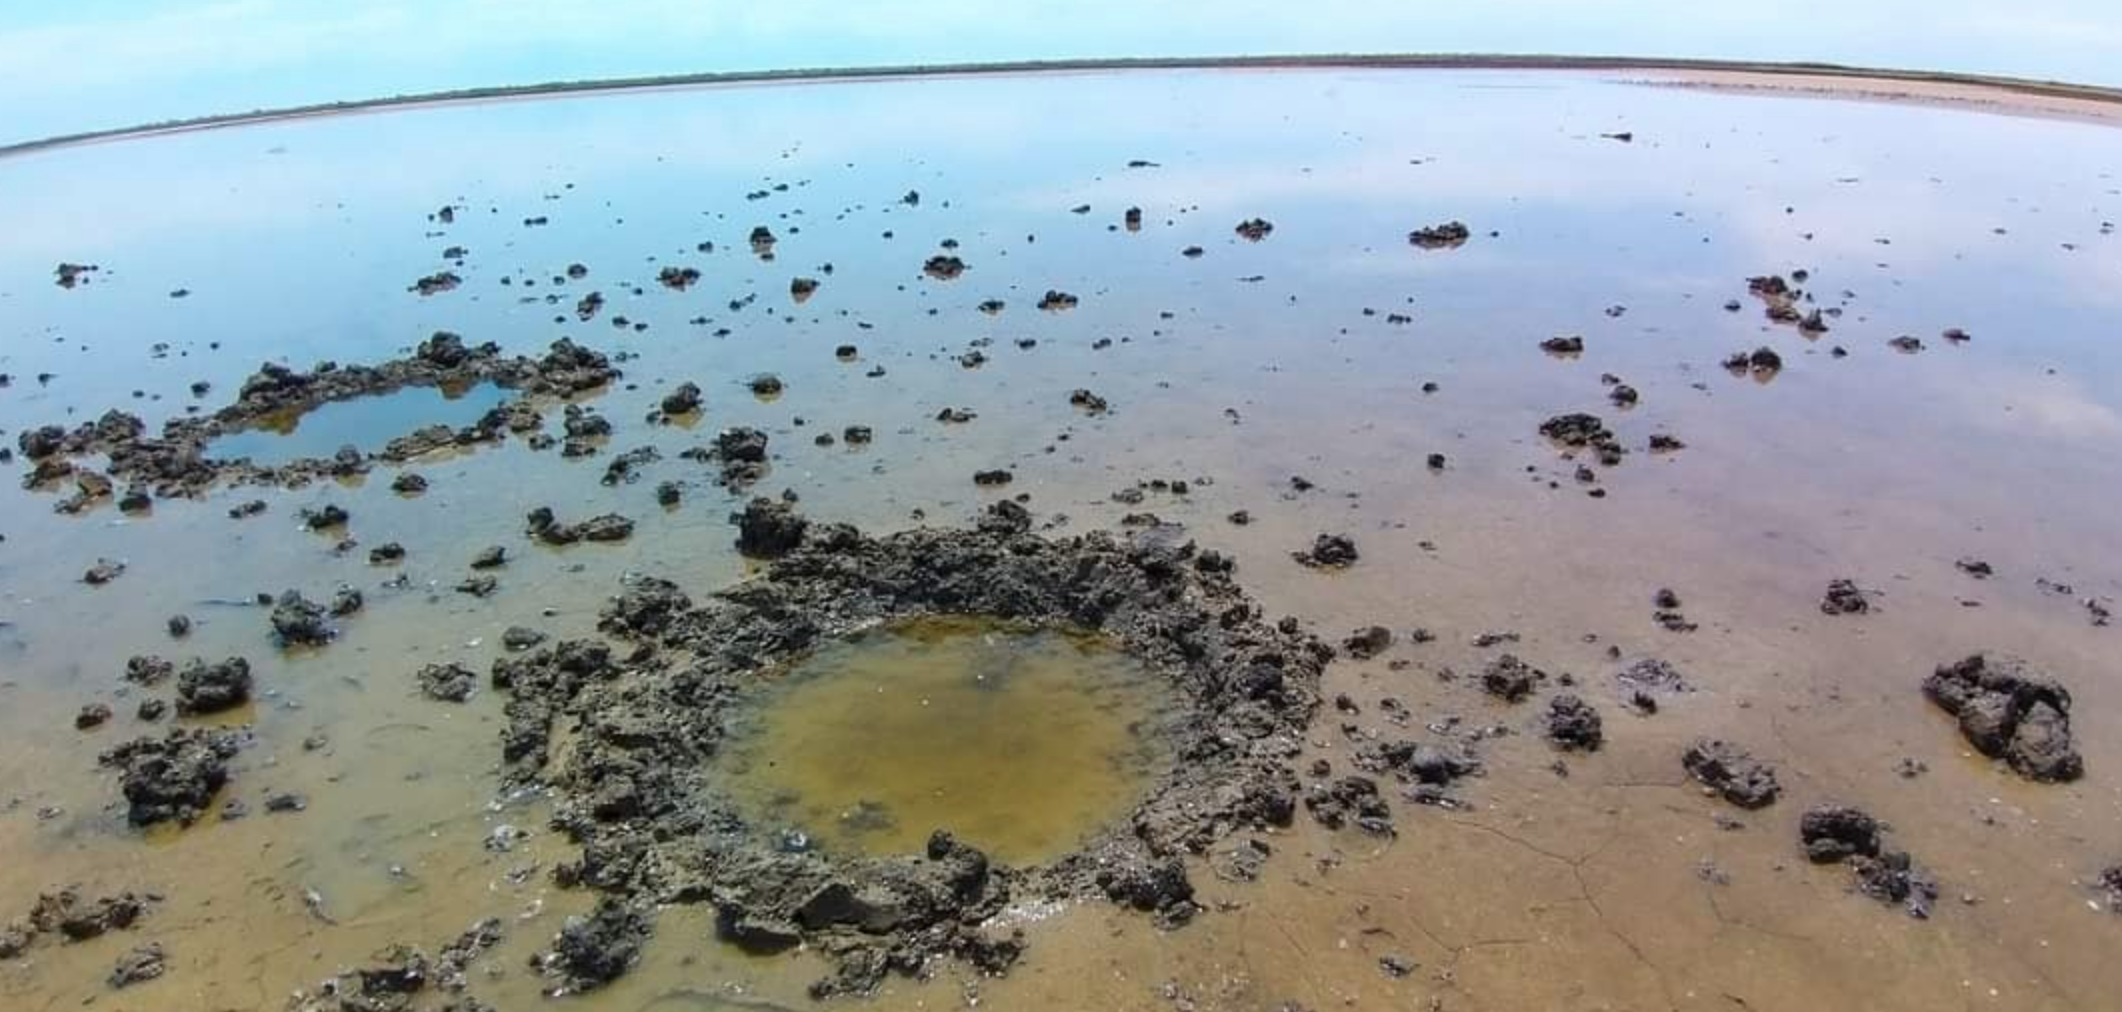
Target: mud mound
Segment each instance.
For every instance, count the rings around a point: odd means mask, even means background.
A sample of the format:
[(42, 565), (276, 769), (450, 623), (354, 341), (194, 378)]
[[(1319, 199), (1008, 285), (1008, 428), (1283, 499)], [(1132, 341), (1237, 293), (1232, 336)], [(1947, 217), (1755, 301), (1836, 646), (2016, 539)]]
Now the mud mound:
[[(843, 524), (802, 523), (773, 504), (791, 543), (761, 576), (693, 603), (669, 583), (633, 586), (606, 608), (602, 629), (636, 643), (624, 662), (602, 645), (573, 642), (499, 661), (493, 679), (508, 695), (504, 756), (511, 780), (550, 784), (559, 802), (555, 823), (582, 847), (558, 877), (604, 894), (596, 926), (576, 931), (546, 965), (568, 987), (592, 987), (614, 976), (615, 963), (591, 950), (614, 951), (621, 969), (662, 903), (711, 903), (724, 938), (761, 952), (804, 945), (833, 962), (834, 973), (812, 986), (817, 995), (867, 992), (892, 971), (913, 974), (943, 955), (998, 973), (1015, 960), (1023, 941), (987, 922), (1011, 902), (1106, 897), (1174, 927), (1196, 911), (1183, 860), (1233, 832), (1292, 820), (1299, 786), (1290, 763), (1318, 701), (1315, 685), (1332, 649), (1289, 621), (1271, 625), (1233, 580), (1228, 559), (1197, 549), (1173, 524), (1052, 541), (1032, 534), (1023, 507), (1002, 502), (973, 529), (921, 529), (873, 539)], [(1128, 818), (1068, 855), (1040, 867), (1005, 867), (938, 827), (923, 854), (880, 858), (822, 852), (801, 834), (753, 824), (708, 769), (738, 708), (778, 667), (839, 635), (893, 620), (941, 614), (974, 615), (1018, 623), (1064, 625), (1101, 632), (1170, 683), (1181, 704), (1154, 719), (1177, 760)], [(557, 763), (549, 744), (564, 719), (573, 745)]]
[(2082, 777), (2085, 765), (2073, 742), (2070, 723), (2071, 696), (2058, 681), (2036, 671), (2020, 659), (1991, 654), (1976, 654), (1956, 663), (1940, 666), (1924, 683), (1924, 693), (1942, 709), (1958, 718), (1963, 737), (1982, 754), (2003, 760), (2025, 778), (2045, 782), (2067, 782)]

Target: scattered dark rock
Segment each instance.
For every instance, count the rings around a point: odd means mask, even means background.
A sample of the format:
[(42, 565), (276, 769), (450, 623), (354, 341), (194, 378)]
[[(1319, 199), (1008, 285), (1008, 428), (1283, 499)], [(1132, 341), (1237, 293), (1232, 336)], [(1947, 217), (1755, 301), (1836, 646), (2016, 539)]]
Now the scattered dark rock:
[(1526, 663), (1513, 654), (1505, 653), (1490, 660), (1485, 667), (1480, 680), (1484, 691), (1505, 701), (1515, 703), (1527, 698), (1539, 684), (1547, 680), (1547, 673)]
[(1075, 389), (1070, 395), (1069, 404), (1093, 415), (1105, 413), (1108, 409), (1108, 403), (1104, 398), (1087, 389)]
[(1363, 776), (1347, 776), (1314, 785), (1307, 790), (1304, 801), (1306, 809), (1318, 823), (1329, 829), (1340, 829), (1352, 824), (1368, 832), (1379, 835), (1390, 835), (1393, 831), (1391, 808), (1374, 779)]
[(1580, 335), (1549, 337), (1540, 342), (1540, 348), (1547, 353), (1560, 356), (1579, 355), (1584, 351), (1585, 341)]
[(324, 607), (306, 598), (298, 591), (290, 589), (282, 594), (276, 601), (270, 616), (270, 623), (275, 634), (283, 645), (298, 645), (321, 646), (329, 643), (336, 635), (336, 631), (327, 621)]
[(932, 278), (946, 281), (953, 280), (962, 275), (967, 268), (963, 260), (954, 255), (937, 255), (929, 257), (923, 266), (923, 273)]
[(1937, 706), (1958, 718), (1964, 738), (1984, 755), (2004, 760), (2016, 772), (2037, 782), (2064, 782), (2081, 778), (2085, 767), (2071, 735), (2071, 695), (2057, 680), (2035, 670), (2023, 660), (1998, 654), (1975, 654), (1958, 662), (1941, 666), (1924, 682), (1924, 692)]
[(1839, 578), (1830, 582), (1820, 605), (1820, 610), (1826, 615), (1847, 615), (1868, 613), (1871, 607), (1870, 593), (1858, 587), (1852, 580)]
[(243, 741), (237, 732), (215, 728), (173, 729), (161, 738), (143, 737), (107, 750), (98, 758), (101, 765), (121, 771), (121, 792), (129, 803), (129, 819), (136, 826), (145, 826), (171, 820), (187, 826), (208, 811), (214, 793), (228, 781), (228, 765)]
[(1425, 249), (1449, 249), (1464, 245), (1471, 238), (1471, 230), (1463, 223), (1455, 220), (1438, 225), (1421, 228), (1409, 233), (1408, 237), (1410, 244)]
[(125, 572), (127, 568), (125, 562), (99, 558), (96, 563), (83, 573), (82, 582), (91, 586), (102, 586), (114, 581)]
[(1682, 765), (1694, 779), (1732, 804), (1745, 809), (1758, 809), (1773, 803), (1781, 792), (1774, 767), (1755, 758), (1742, 747), (1726, 741), (1705, 738), (1696, 740), (1683, 754)]
[(461, 703), (469, 699), (477, 684), (478, 678), (472, 670), (460, 664), (450, 663), (425, 665), (417, 671), (416, 680), (422, 694), (431, 699), (444, 702)]
[(1236, 234), (1250, 241), (1260, 241), (1267, 237), (1274, 229), (1272, 223), (1257, 217), (1240, 222), (1235, 229)]
[(73, 723), (77, 730), (89, 730), (107, 723), (113, 715), (111, 707), (103, 702), (84, 704), (77, 713)]
[(702, 403), (702, 391), (696, 383), (684, 382), (661, 400), (661, 410), (665, 416), (679, 416), (691, 414), (700, 410)]
[(161, 943), (150, 943), (133, 948), (121, 957), (107, 978), (108, 985), (113, 989), (121, 989), (159, 978), (166, 972), (166, 955)]
[(212, 665), (201, 659), (192, 659), (177, 676), (177, 709), (180, 715), (212, 714), (236, 708), (250, 701), (254, 682), (247, 660), (241, 657), (230, 657)]
[(527, 534), (548, 545), (567, 545), (583, 541), (606, 542), (624, 540), (632, 535), (633, 521), (617, 514), (604, 514), (579, 523), (565, 524), (558, 522), (550, 507), (539, 507), (527, 516)]
[(731, 519), (739, 526), (738, 548), (743, 554), (756, 558), (777, 558), (795, 550), (802, 542), (809, 523), (792, 505), (763, 497), (756, 497), (749, 501), (743, 511)]
[(1359, 556), (1354, 540), (1346, 535), (1321, 533), (1308, 550), (1292, 553), (1293, 558), (1301, 564), (1315, 568), (1345, 568), (1355, 563)]
[(1382, 653), (1392, 645), (1393, 633), (1384, 626), (1374, 625), (1355, 631), (1343, 641), (1343, 648), (1351, 657), (1361, 660), (1373, 658)]
[(1546, 733), (1549, 739), (1566, 749), (1598, 750), (1603, 743), (1603, 724), (1601, 716), (1593, 706), (1576, 695), (1565, 693), (1552, 698), (1546, 718)]

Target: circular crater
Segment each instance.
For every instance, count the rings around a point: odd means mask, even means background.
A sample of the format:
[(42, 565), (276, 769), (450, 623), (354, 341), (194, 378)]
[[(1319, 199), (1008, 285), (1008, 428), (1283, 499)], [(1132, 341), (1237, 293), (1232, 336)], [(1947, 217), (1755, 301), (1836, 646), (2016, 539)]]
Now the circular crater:
[(511, 782), (549, 786), (557, 801), (554, 823), (581, 846), (580, 857), (555, 869), (558, 881), (599, 891), (595, 912), (568, 922), (545, 960), (569, 991), (593, 987), (624, 971), (665, 904), (712, 906), (720, 940), (757, 952), (805, 946), (832, 966), (814, 995), (868, 993), (892, 972), (923, 976), (948, 957), (996, 974), (1013, 965), (1024, 944), (1006, 911), (1048, 901), (1109, 900), (1176, 927), (1196, 912), (1186, 858), (1210, 854), (1228, 834), (1289, 824), (1299, 796), (1293, 761), (1318, 702), (1318, 676), (1333, 651), (1290, 619), (1270, 622), (1237, 583), (1228, 558), (1196, 548), (1177, 525), (1155, 523), (1055, 540), (1037, 535), (1017, 503), (996, 503), (972, 529), (918, 529), (872, 538), (846, 525), (810, 523), (784, 504), (756, 498), (740, 517), (741, 547), (775, 557), (758, 575), (697, 602), (672, 582), (637, 576), (603, 611), (600, 629), (633, 645), (624, 658), (603, 641), (566, 641), (497, 663), (494, 681), (508, 696), (502, 767)]

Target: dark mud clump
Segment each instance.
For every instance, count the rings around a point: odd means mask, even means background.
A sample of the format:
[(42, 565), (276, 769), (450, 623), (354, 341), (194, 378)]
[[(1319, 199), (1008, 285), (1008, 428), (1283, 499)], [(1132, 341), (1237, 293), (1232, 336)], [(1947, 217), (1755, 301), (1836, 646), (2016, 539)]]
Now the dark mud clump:
[(1292, 553), (1292, 557), (1299, 563), (1312, 568), (1340, 569), (1353, 565), (1360, 557), (1353, 539), (1345, 535), (1322, 533), (1317, 536), (1312, 546), (1306, 550)]
[(1316, 784), (1306, 791), (1304, 802), (1306, 809), (1318, 823), (1329, 829), (1339, 829), (1352, 825), (1376, 835), (1389, 835), (1394, 831), (1390, 804), (1381, 792), (1377, 781), (1369, 777), (1352, 775)]
[(931, 257), (923, 264), (923, 273), (932, 278), (946, 281), (953, 280), (962, 275), (967, 268), (963, 260), (955, 255), (936, 255)]
[(1560, 356), (1570, 356), (1581, 355), (1585, 348), (1584, 339), (1579, 335), (1549, 337), (1540, 342), (1541, 350), (1551, 355)]
[(702, 405), (702, 390), (696, 383), (684, 382), (671, 393), (664, 397), (661, 402), (661, 411), (665, 417), (690, 415), (699, 411)]
[(1514, 704), (1527, 698), (1539, 684), (1547, 680), (1547, 673), (1530, 665), (1514, 655), (1506, 653), (1492, 659), (1485, 667), (1480, 679), (1484, 692)]
[(1697, 739), (1682, 755), (1682, 764), (1691, 777), (1732, 804), (1745, 809), (1759, 809), (1773, 803), (1781, 791), (1774, 767), (1755, 758), (1742, 747), (1724, 740)]
[(1257, 242), (1266, 238), (1274, 229), (1273, 224), (1264, 219), (1257, 217), (1240, 222), (1234, 229), (1235, 233), (1246, 240)]
[(799, 514), (791, 504), (761, 497), (756, 497), (749, 501), (743, 511), (732, 518), (739, 529), (738, 550), (746, 556), (763, 559), (779, 558), (796, 549), (802, 541), (809, 525), (808, 520)]
[(209, 415), (180, 415), (165, 422), (159, 436), (150, 435), (142, 419), (114, 409), (69, 431), (51, 425), (25, 431), (17, 440), (33, 463), (47, 467), (70, 458), (106, 456), (109, 478), (163, 497), (199, 496), (222, 481), (299, 486), (322, 477), (343, 476), (365, 470), (367, 459), (356, 450), (350, 459), (304, 459), (268, 467), (247, 461), (210, 458), (207, 446), (218, 437), (263, 426), (328, 403), (393, 392), (408, 387), (468, 388), (485, 382), (519, 392), (519, 399), (490, 412), (476, 424), (457, 431), (438, 425), (398, 439), (373, 459), (400, 461), (431, 450), (496, 442), (511, 433), (533, 430), (538, 424), (534, 398), (565, 398), (607, 385), (620, 374), (607, 357), (564, 338), (553, 343), (544, 357), (504, 357), (495, 343), (467, 346), (459, 336), (440, 331), (419, 344), (411, 356), (373, 366), (321, 363), (307, 372), (268, 362), (242, 384), (237, 401)]
[(1592, 705), (1576, 695), (1565, 693), (1551, 699), (1545, 722), (1547, 738), (1563, 748), (1572, 750), (1597, 751), (1603, 744), (1603, 722), (1600, 714)]
[(1758, 379), (1767, 379), (1779, 373), (1783, 367), (1782, 357), (1772, 349), (1764, 346), (1749, 352), (1736, 352), (1726, 358), (1722, 364), (1728, 371), (1743, 376), (1750, 373)]
[(108, 750), (98, 758), (101, 765), (121, 771), (121, 790), (129, 805), (129, 819), (135, 826), (146, 826), (171, 820), (187, 826), (206, 813), (214, 794), (229, 780), (228, 764), (240, 748), (243, 740), (239, 733), (221, 728), (174, 729), (162, 737), (142, 737)]
[(1824, 615), (1848, 615), (1868, 613), (1871, 609), (1870, 594), (1849, 579), (1835, 579), (1829, 583), (1819, 607)]
[(1048, 290), (1037, 304), (1038, 309), (1055, 312), (1075, 308), (1079, 303), (1079, 298), (1072, 294), (1057, 290)]
[(1412, 231), (1408, 237), (1410, 244), (1419, 248), (1435, 250), (1455, 248), (1464, 245), (1471, 237), (1471, 230), (1463, 223), (1455, 220), (1449, 222)]
[(147, 943), (133, 948), (121, 957), (107, 978), (107, 984), (113, 989), (121, 989), (160, 978), (167, 970), (166, 953), (161, 943)]
[(1601, 463), (1610, 466), (1619, 464), (1626, 452), (1617, 437), (1598, 416), (1579, 412), (1553, 416), (1543, 422), (1539, 428), (1540, 434), (1573, 451), (1589, 448), (1593, 450)]
[(1371, 659), (1381, 654), (1392, 645), (1393, 635), (1390, 629), (1378, 624), (1354, 631), (1342, 642), (1343, 649), (1353, 658), (1360, 660)]
[(330, 643), (337, 635), (336, 629), (328, 622), (326, 609), (295, 590), (289, 589), (276, 600), (269, 619), (275, 635), (283, 645), (321, 646)]
[(177, 680), (177, 711), (184, 715), (212, 714), (236, 708), (250, 701), (254, 683), (248, 662), (243, 657), (231, 657), (212, 665), (201, 659), (193, 659), (179, 674)]
[(64, 942), (82, 942), (134, 927), (161, 898), (152, 894), (120, 893), (113, 896), (88, 898), (77, 885), (41, 894), (27, 916), (0, 923), (0, 959), (20, 958), (42, 937), (55, 937)]
[(1808, 858), (1816, 864), (1848, 863), (1855, 875), (1858, 891), (1881, 902), (1904, 905), (1910, 916), (1927, 919), (1938, 895), (1938, 886), (1928, 873), (1918, 867), (1908, 853), (1886, 846), (1883, 826), (1869, 814), (1857, 808), (1823, 803), (1807, 810), (1801, 818), (1800, 839)]
[(631, 536), (634, 525), (632, 520), (616, 514), (605, 514), (577, 523), (561, 523), (549, 507), (539, 507), (526, 516), (526, 535), (546, 544), (560, 546), (584, 541), (597, 542), (612, 542), (624, 540)]
[(1941, 666), (1924, 681), (1923, 691), (1937, 706), (1958, 718), (1963, 737), (1983, 755), (2002, 760), (2027, 779), (2045, 782), (2064, 782), (2081, 778), (2085, 767), (2071, 735), (2071, 695), (2058, 681), (2034, 670), (2023, 660), (1996, 654), (1977, 654), (1955, 663)]
[[(869, 992), (889, 973), (926, 974), (941, 956), (990, 972), (1006, 970), (1024, 943), (983, 923), (1013, 903), (1104, 897), (1176, 926), (1196, 910), (1183, 857), (1206, 852), (1229, 833), (1291, 822), (1300, 798), (1292, 761), (1317, 702), (1316, 681), (1332, 650), (1288, 621), (1271, 625), (1233, 580), (1228, 560), (1200, 551), (1172, 524), (1053, 541), (1029, 532), (1032, 516), (1016, 502), (997, 503), (973, 529), (920, 529), (874, 538), (845, 525), (805, 522), (784, 504), (759, 498), (737, 518), (747, 550), (775, 558), (761, 575), (694, 603), (665, 583), (631, 588), (605, 612), (604, 631), (636, 642), (631, 661), (617, 662), (606, 647), (568, 643), (496, 662), (493, 682), (508, 694), (504, 756), (511, 780), (550, 784), (558, 802), (555, 824), (581, 846), (581, 857), (558, 868), (559, 880), (598, 890), (604, 899), (581, 941), (556, 943), (548, 964), (572, 986), (593, 986), (624, 969), (658, 905), (709, 903), (723, 938), (757, 952), (807, 946), (834, 966), (814, 995)], [(1102, 633), (1172, 684), (1182, 702), (1152, 718), (1179, 758), (1125, 822), (1102, 831), (1074, 853), (1037, 868), (1006, 867), (939, 830), (923, 853), (902, 857), (861, 857), (816, 850), (777, 827), (754, 824), (709, 767), (746, 697), (782, 664), (839, 635), (902, 618), (940, 614), (1063, 625)], [(562, 719), (573, 727), (572, 748), (555, 764), (547, 743)]]
[(444, 702), (461, 703), (468, 700), (476, 687), (478, 679), (475, 673), (460, 663), (426, 664), (416, 674), (416, 681), (422, 694), (431, 699)]

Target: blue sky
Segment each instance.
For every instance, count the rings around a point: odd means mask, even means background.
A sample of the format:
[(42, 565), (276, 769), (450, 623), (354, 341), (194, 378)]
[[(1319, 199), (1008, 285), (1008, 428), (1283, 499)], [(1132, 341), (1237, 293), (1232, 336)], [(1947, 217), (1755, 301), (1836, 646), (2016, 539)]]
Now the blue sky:
[(2025, 0), (2009, 4), (1963, 0), (1790, 0), (1768, 5), (1688, 0), (1450, 0), (1159, 3), (1154, 0), (984, 0), (600, 0), (591, 4), (512, 0), (290, 2), (286, 0), (0, 0), (0, 141), (187, 116), (457, 87), (692, 71), (1065, 57), (1367, 51), (1541, 52), (1825, 61), (2019, 75), (2122, 86), (2122, 5), (2110, 0)]

